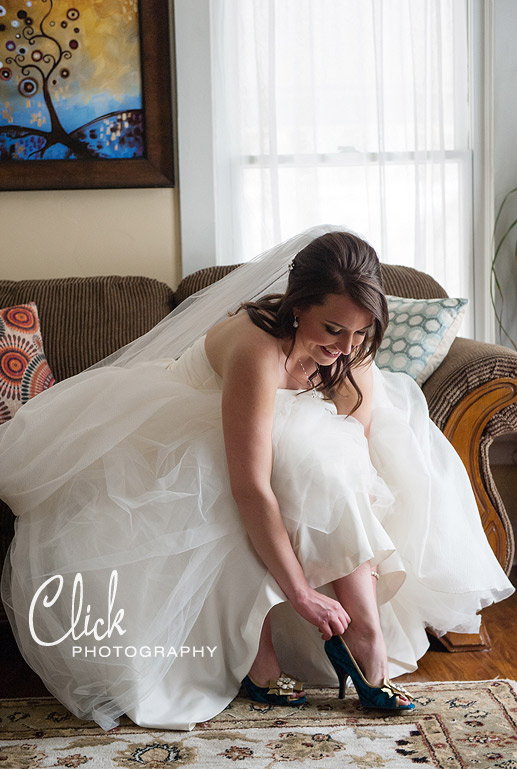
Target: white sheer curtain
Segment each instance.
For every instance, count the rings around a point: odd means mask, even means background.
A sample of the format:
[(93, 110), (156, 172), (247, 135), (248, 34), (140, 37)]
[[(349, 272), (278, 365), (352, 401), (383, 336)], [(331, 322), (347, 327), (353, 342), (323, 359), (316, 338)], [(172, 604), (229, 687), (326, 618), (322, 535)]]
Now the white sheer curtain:
[(471, 154), (469, 146), (467, 15), (466, 0), (211, 0), (211, 21), (217, 261), (223, 263), (241, 261), (309, 226), (323, 222), (344, 223), (365, 236), (377, 248), (383, 262), (411, 265), (431, 273), (453, 295), (471, 296)]

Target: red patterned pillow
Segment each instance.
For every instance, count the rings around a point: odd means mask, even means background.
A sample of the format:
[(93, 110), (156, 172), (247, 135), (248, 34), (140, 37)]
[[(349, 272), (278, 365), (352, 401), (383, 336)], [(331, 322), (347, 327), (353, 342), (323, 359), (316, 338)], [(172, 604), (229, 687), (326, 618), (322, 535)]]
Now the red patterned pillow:
[(8, 421), (22, 405), (35, 395), (50, 387), (55, 381), (44, 354), (37, 308), (34, 302), (6, 308), (0, 310), (0, 423)]

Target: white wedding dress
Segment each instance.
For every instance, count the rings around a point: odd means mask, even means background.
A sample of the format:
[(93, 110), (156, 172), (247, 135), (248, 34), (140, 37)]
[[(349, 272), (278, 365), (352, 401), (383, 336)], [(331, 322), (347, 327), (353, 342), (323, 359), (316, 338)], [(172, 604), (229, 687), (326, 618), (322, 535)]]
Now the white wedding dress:
[[(186, 730), (220, 712), (234, 697), (255, 656), (262, 622), (272, 606), (275, 642), (283, 669), (312, 685), (337, 682), (316, 628), (297, 616), (251, 546), (230, 490), (221, 425), (221, 380), (209, 365), (202, 336), (179, 360), (92, 369), (45, 392), (23, 407), (5, 428), (0, 493), (16, 514), (16, 532), (3, 575), (3, 596), (21, 651), (52, 693), (77, 715), (110, 728), (125, 711), (138, 725)], [(476, 632), (481, 608), (514, 592), (487, 543), (465, 469), (454, 450), (428, 417), (425, 399), (418, 386), (406, 375), (383, 372), (374, 366), (374, 393), (370, 442), (358, 420), (337, 415), (334, 405), (308, 392), (277, 391), (273, 431), (273, 486), (292, 544), (311, 585), (329, 592), (330, 582), (369, 560), (378, 565), (380, 612), (392, 676), (413, 670), (429, 644), (424, 630)], [(17, 467), (22, 449), (26, 456), (24, 468)]]

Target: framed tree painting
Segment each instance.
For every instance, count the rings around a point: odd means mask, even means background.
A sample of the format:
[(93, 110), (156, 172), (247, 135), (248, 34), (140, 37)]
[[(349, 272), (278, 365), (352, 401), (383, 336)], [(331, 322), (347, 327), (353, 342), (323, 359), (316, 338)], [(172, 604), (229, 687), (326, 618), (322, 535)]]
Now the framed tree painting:
[(0, 190), (15, 190), (132, 187), (169, 187), (174, 185), (170, 45), (169, 0), (0, 0)]

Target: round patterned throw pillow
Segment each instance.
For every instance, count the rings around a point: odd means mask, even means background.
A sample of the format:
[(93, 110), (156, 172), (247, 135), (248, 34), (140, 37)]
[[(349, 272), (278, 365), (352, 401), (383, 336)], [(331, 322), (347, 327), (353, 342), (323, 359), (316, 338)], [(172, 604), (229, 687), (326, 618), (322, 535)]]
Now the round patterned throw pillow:
[(21, 406), (31, 398), (53, 385), (55, 381), (44, 353), (37, 308), (34, 302), (6, 308), (0, 310), (0, 424), (9, 420)]

